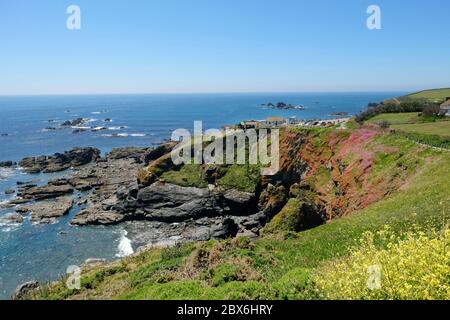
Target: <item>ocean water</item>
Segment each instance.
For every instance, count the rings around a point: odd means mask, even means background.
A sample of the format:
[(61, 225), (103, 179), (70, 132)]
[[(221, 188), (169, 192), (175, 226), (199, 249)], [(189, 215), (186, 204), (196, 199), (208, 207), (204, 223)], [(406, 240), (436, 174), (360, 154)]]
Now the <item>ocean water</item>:
[[(378, 102), (403, 93), (336, 93), (278, 94), (190, 94), (168, 95), (112, 95), (0, 97), (0, 161), (12, 160), (17, 162), (24, 157), (62, 152), (78, 146), (95, 146), (105, 153), (115, 147), (128, 146), (149, 146), (156, 145), (169, 138), (173, 129), (184, 128), (193, 131), (193, 122), (201, 119), (205, 130), (252, 119), (263, 119), (271, 116), (296, 117), (300, 119), (333, 118), (328, 115), (333, 112), (347, 112), (351, 115), (358, 113), (370, 102)], [(0, 299), (8, 299), (18, 284), (31, 280), (48, 281), (57, 279), (64, 274), (69, 265), (78, 265), (89, 258), (104, 258), (109, 260), (128, 255), (143, 244), (132, 223), (106, 227), (71, 227), (68, 223), (80, 208), (76, 208), (53, 225), (32, 225), (28, 220), (20, 225), (0, 225)], [(19, 169), (0, 168), (0, 204), (9, 200), (15, 195), (5, 195), (5, 190), (16, 187), (16, 181), (32, 181), (38, 184), (44, 184), (50, 179), (67, 173), (30, 175), (25, 174)], [(63, 121), (89, 117), (88, 127), (107, 127), (107, 130), (74, 134), (72, 128), (53, 130), (45, 129), (49, 127), (59, 128)], [(265, 108), (261, 104), (281, 102), (304, 105), (307, 110), (276, 110)], [(0, 209), (0, 216), (10, 213), (15, 209)], [(109, 118), (113, 122), (104, 122)]]

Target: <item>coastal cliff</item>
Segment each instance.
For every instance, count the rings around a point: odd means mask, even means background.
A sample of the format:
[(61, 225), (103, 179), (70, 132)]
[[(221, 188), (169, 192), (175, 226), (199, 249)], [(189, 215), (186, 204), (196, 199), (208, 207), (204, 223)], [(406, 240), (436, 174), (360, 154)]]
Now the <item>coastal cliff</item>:
[[(311, 289), (317, 277), (323, 278), (321, 264), (348, 254), (366, 232), (382, 230), (387, 223), (396, 234), (406, 231), (411, 224), (425, 225), (429, 228), (442, 228), (441, 207), (449, 186), (450, 155), (411, 142), (387, 129), (374, 125), (368, 125), (346, 130), (328, 129), (283, 129), (280, 138), (280, 171), (274, 176), (260, 176), (259, 171), (249, 166), (242, 168), (234, 166), (172, 166), (169, 153), (174, 144), (140, 151), (139, 156), (130, 156), (123, 150), (112, 152), (120, 157), (110, 155), (79, 170), (68, 182), (74, 189), (77, 184), (86, 189), (90, 182), (97, 181), (93, 192), (81, 199), (85, 207), (72, 221), (73, 225), (115, 224), (127, 221), (153, 221), (159, 224), (160, 234), (176, 235), (177, 241), (156, 242), (139, 250), (136, 254), (118, 261), (84, 266), (81, 290), (68, 290), (61, 281), (33, 291), (32, 296), (58, 299), (75, 298), (93, 298), (166, 299), (187, 297), (194, 298), (271, 298), (312, 298), (319, 293)], [(120, 172), (124, 175), (112, 183), (118, 177), (111, 168), (117, 168), (116, 161), (120, 161)]]

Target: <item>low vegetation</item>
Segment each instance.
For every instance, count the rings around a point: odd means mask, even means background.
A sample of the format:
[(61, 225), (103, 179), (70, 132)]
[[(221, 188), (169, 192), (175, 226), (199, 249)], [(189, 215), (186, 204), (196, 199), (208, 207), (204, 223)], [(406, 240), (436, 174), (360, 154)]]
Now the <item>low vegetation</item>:
[[(314, 289), (319, 297), (325, 299), (352, 299), (359, 300), (363, 299), (400, 300), (445, 300), (450, 298), (450, 229), (446, 226), (442, 232), (430, 231), (410, 231), (403, 235), (392, 234), (388, 227), (376, 233), (367, 232), (362, 239), (360, 247), (353, 250), (347, 257), (326, 263), (317, 270), (313, 277)], [(386, 248), (379, 248), (375, 242), (380, 241), (387, 243)]]

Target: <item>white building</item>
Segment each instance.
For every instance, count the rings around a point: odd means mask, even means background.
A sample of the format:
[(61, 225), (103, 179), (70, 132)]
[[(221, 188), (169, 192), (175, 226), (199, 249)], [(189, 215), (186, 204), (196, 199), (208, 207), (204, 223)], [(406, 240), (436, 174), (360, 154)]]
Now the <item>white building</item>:
[(450, 97), (448, 97), (446, 102), (442, 103), (440, 107), (441, 111), (440, 113), (441, 115), (450, 116)]

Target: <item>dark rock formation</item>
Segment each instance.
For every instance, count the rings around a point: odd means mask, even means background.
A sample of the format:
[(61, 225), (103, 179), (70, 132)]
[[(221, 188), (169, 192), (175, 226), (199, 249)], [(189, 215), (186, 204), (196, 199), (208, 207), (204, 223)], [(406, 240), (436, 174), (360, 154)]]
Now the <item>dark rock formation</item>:
[(167, 142), (155, 148), (150, 150), (146, 155), (144, 160), (146, 164), (148, 164), (152, 161), (156, 160), (165, 155), (170, 153), (177, 144), (176, 142)]
[(1, 162), (0, 163), (0, 167), (11, 167), (15, 165), (16, 164), (12, 161), (3, 161)]
[(38, 200), (36, 201), (47, 199), (57, 198), (68, 194), (72, 194), (75, 190), (69, 185), (57, 185), (47, 184), (49, 185), (38, 187), (34, 187), (19, 189), (18, 196), (24, 199), (33, 200)]
[(149, 148), (127, 147), (123, 147), (125, 148), (115, 148), (105, 156), (107, 157), (105, 158), (114, 160), (121, 159), (135, 159), (137, 163), (142, 163), (146, 158), (147, 154), (152, 152), (153, 149)]
[(33, 291), (39, 288), (40, 284), (36, 281), (31, 281), (22, 284), (17, 287), (14, 293), (11, 298), (13, 299), (11, 300), (19, 300), (24, 298)]
[(68, 120), (62, 123), (61, 126), (64, 127), (79, 126), (87, 122), (89, 120), (87, 119), (82, 118), (78, 118), (74, 120)]
[(157, 182), (148, 187), (139, 190), (136, 199), (128, 199), (119, 209), (125, 212), (129, 212), (138, 208), (145, 219), (152, 220), (172, 222), (181, 221), (188, 219), (220, 215), (223, 211), (213, 194), (207, 189), (203, 189), (187, 187), (181, 187), (176, 185)]
[(214, 239), (221, 240), (234, 237), (237, 235), (238, 231), (238, 226), (234, 220), (230, 218), (226, 218), (219, 224), (214, 226), (213, 225), (211, 238)]
[(125, 216), (116, 212), (112, 211), (104, 211), (101, 207), (95, 206), (97, 207), (91, 207), (78, 213), (72, 220), (70, 224), (80, 226), (89, 225), (107, 225), (116, 224), (125, 220)]
[(4, 191), (5, 195), (10, 195), (15, 193), (15, 190), (11, 189), (7, 189)]
[(83, 133), (81, 132), (86, 132), (87, 130), (83, 128), (78, 128), (72, 131), (73, 134)]
[(42, 172), (47, 173), (63, 171), (73, 167), (78, 167), (97, 160), (100, 156), (100, 150), (88, 147), (86, 148), (75, 148), (62, 154), (57, 153), (52, 156), (26, 157), (20, 161), (19, 165), (24, 168), (24, 171), (28, 173), (37, 173)]

